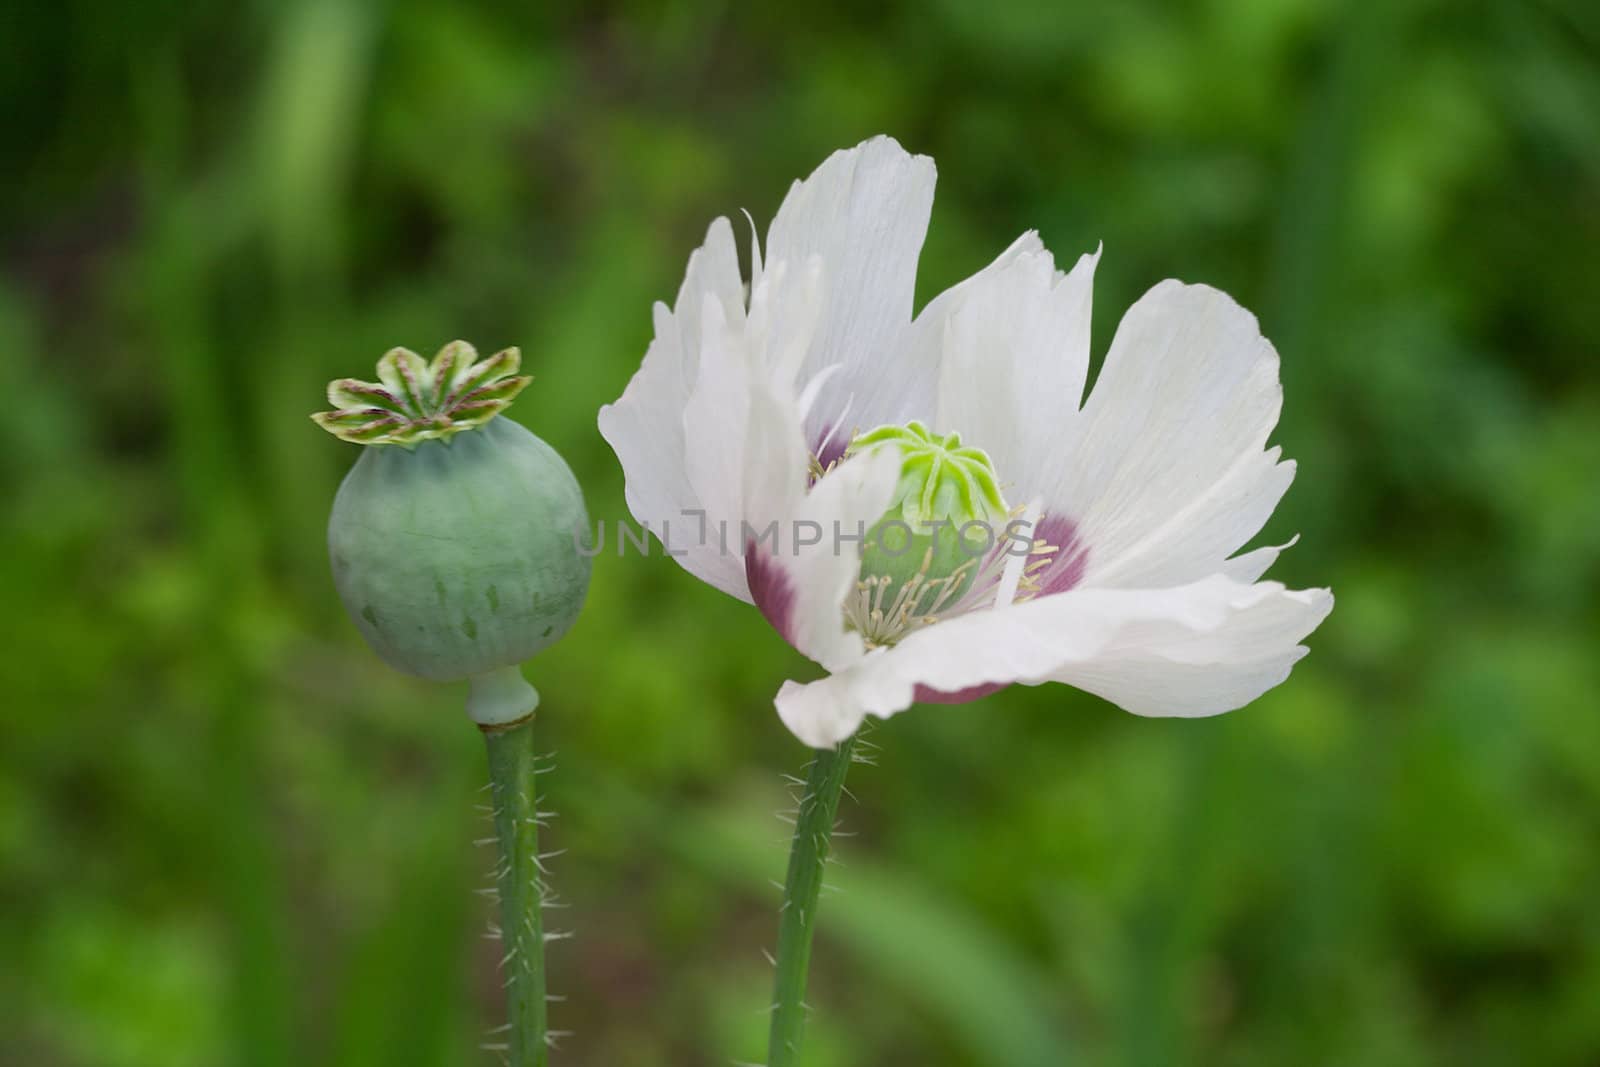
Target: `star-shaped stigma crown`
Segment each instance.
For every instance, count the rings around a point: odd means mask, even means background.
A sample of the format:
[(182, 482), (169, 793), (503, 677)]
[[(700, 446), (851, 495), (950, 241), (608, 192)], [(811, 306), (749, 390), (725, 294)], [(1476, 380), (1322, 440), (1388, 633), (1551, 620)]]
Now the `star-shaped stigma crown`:
[(340, 439), (364, 445), (400, 445), (409, 447), (426, 440), (446, 438), (487, 423), (508, 406), (532, 378), (520, 374), (520, 350), (511, 347), (480, 361), (473, 345), (456, 340), (442, 347), (431, 362), (405, 348), (393, 348), (377, 362), (378, 383), (341, 378), (330, 383), (327, 396), (335, 409), (310, 416), (320, 426)]
[(854, 437), (849, 447), (850, 454), (859, 454), (889, 443), (899, 448), (903, 469), (890, 512), (916, 528), (920, 523), (948, 520), (958, 525), (970, 521), (1004, 523), (1008, 513), (990, 457), (980, 448), (963, 446), (959, 433), (934, 434), (921, 421), (913, 420), (903, 426), (884, 426)]

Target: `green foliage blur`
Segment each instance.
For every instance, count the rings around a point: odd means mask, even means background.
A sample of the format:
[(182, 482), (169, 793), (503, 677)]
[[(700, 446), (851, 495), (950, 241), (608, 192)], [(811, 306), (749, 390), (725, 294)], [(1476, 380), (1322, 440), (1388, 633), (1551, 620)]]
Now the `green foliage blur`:
[[(322, 538), (330, 497), (356, 453), (309, 423), (329, 377), (365, 373), (388, 346), (519, 345), (536, 380), (513, 412), (570, 458), (598, 519), (625, 517), (620, 470), (595, 429), (595, 409), (621, 393), (710, 218), (748, 208), (764, 227), (789, 185), (833, 150), (886, 131), (942, 168), (918, 301), (976, 269), (1032, 226), (1064, 262), (1105, 241), (1095, 300), (1097, 352), (1131, 299), (1167, 275), (1219, 285), (1256, 311), (1284, 357), (1281, 443), (1301, 474), (1260, 543), (1303, 535), (1271, 577), (1334, 588), (1339, 604), (1290, 682), (1239, 713), (1203, 722), (1143, 720), (1065, 688), (1015, 689), (966, 707), (921, 707), (873, 730), (879, 763), (857, 770), (813, 971), (808, 1060), (814, 1067), (1136, 1065), (1591, 1065), (1600, 1062), (1600, 732), (1600, 10), (1582, 0), (1208, 0), (1191, 4), (817, 3), (811, 5), (366, 2), (123, 3), (9, 4), (0, 33), (0, 598), (0, 1063), (41, 1067), (425, 1067), (496, 1062), (480, 1048), (503, 1012), (487, 918), (483, 747), (461, 711), (462, 691), (396, 677), (362, 645), (331, 590)], [(779, 682), (815, 673), (750, 611), (661, 559), (606, 554), (577, 629), (528, 672), (542, 692), (555, 881), (567, 902), (550, 955), (561, 1064), (648, 1067), (761, 1061), (787, 802), (782, 778), (807, 759), (770, 709)]]

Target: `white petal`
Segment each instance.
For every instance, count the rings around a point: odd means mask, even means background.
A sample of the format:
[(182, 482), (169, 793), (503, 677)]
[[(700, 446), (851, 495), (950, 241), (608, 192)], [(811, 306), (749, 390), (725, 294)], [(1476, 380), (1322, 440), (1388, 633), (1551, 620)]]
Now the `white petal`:
[(1331, 611), (1332, 597), (1326, 590), (1290, 591), (1277, 583), (1243, 584), (1219, 574), (1187, 585), (1159, 590), (1080, 589), (997, 610), (961, 616), (914, 633), (892, 649), (876, 650), (852, 666), (811, 684), (785, 683), (775, 700), (781, 718), (802, 741), (817, 748), (832, 745), (853, 733), (867, 713), (885, 718), (911, 705), (918, 686), (949, 693), (993, 683), (1062, 681), (1098, 694), (1132, 712), (1147, 715), (1206, 715), (1236, 709), (1283, 680), (1305, 650), (1299, 643)]
[(1261, 547), (1232, 558), (1223, 565), (1222, 572), (1237, 581), (1247, 583), (1255, 582), (1268, 570), (1282, 552), (1297, 543), (1299, 539), (1298, 534), (1282, 545)]
[(1082, 399), (1089, 359), (1092, 280), (1100, 252), (1082, 255), (1070, 273), (1059, 272), (1049, 251), (1024, 251), (974, 277), (954, 301), (943, 330), (936, 426), (942, 432), (959, 431), (965, 444), (984, 449), (993, 460), (1009, 501), (1024, 500), (1043, 491), (1069, 457), (1063, 454)]
[(896, 449), (882, 449), (843, 462), (807, 492), (806, 464), (808, 453), (795, 400), (760, 384), (752, 390), (746, 450), (745, 523), (741, 531), (747, 575), (754, 600), (775, 628), (801, 652), (832, 671), (859, 659), (866, 651), (859, 635), (844, 628), (843, 604), (859, 577), (861, 536), (886, 511), (898, 480), (900, 463)]
[(868, 430), (882, 424), (901, 424), (914, 418), (932, 425), (936, 423), (940, 385), (940, 370), (945, 332), (951, 315), (974, 290), (983, 287), (989, 278), (1021, 257), (1043, 252), (1043, 245), (1035, 231), (1027, 231), (982, 269), (936, 296), (918, 314), (896, 349), (883, 355), (889, 366), (883, 380), (890, 392), (867, 415), (852, 415), (852, 429)]
[(804, 380), (832, 376), (838, 365), (824, 367), (813, 373), (808, 371), (805, 364), (814, 339), (823, 325), (823, 307), (827, 290), (826, 265), (818, 255), (801, 262), (777, 261), (769, 264), (751, 289), (747, 329), (749, 358), (760, 367), (759, 375), (787, 394), (804, 384)]
[[(749, 600), (741, 568), (721, 555), (714, 542), (702, 546), (679, 535), (694, 523), (682, 513), (703, 508), (702, 499), (692, 483), (684, 420), (692, 392), (700, 381), (709, 332), (725, 352), (724, 333), (741, 331), (745, 318), (743, 289), (731, 225), (721, 217), (711, 224), (704, 245), (690, 256), (685, 278), (672, 311), (659, 303), (654, 311), (655, 335), (642, 364), (617, 402), (601, 408), (598, 427), (624, 467), (627, 504), (635, 519), (660, 534), (670, 524), (673, 552), (688, 548), (689, 554), (678, 558), (686, 570), (733, 595)], [(742, 436), (742, 424), (724, 428), (736, 438)], [(737, 412), (728, 412), (730, 424)]]
[[(719, 588), (749, 600), (742, 556), (719, 532), (725, 523), (736, 523), (742, 511), (742, 470), (751, 368), (746, 338), (728, 329), (716, 300), (708, 294), (703, 315), (701, 362), (697, 379), (682, 413), (687, 479), (701, 514), (673, 520), (673, 548), (690, 553), (682, 558), (688, 570)], [(702, 524), (706, 535), (701, 542)]]
[(765, 259), (769, 270), (777, 263), (802, 264), (815, 256), (822, 260), (826, 279), (825, 324), (811, 343), (801, 377), (810, 379), (825, 367), (840, 363), (845, 371), (827, 384), (811, 425), (814, 437), (828, 414), (841, 411), (852, 393), (857, 395), (856, 411), (862, 418), (875, 419), (892, 404), (894, 375), (888, 357), (897, 350), (912, 317), (916, 265), (930, 217), (936, 174), (931, 158), (909, 155), (893, 138), (879, 137), (831, 155), (810, 177), (793, 185), (769, 228)]
[(1262, 527), (1293, 478), (1294, 464), (1278, 461), (1279, 450), (1264, 447), (1282, 408), (1277, 353), (1261, 335), (1255, 317), (1217, 289), (1168, 281), (1157, 285), (1131, 308), (1119, 326), (1105, 364), (1066, 447), (1056, 488), (1045, 495), (1051, 511), (1072, 517), (1089, 554), (1082, 583), (1130, 588), (1176, 585), (1222, 569), (1223, 562)]
[(1096, 694), (1133, 713), (1146, 716), (1208, 716), (1237, 709), (1284, 681), (1307, 649), (1297, 643), (1317, 627), (1333, 607), (1333, 596), (1327, 589), (1289, 591), (1276, 582), (1243, 587), (1256, 592), (1256, 599), (1241, 598), (1231, 603), (1225, 624), (1213, 629), (1176, 622), (1149, 624), (1141, 635), (1129, 634), (1094, 661), (1064, 665), (1050, 678)]

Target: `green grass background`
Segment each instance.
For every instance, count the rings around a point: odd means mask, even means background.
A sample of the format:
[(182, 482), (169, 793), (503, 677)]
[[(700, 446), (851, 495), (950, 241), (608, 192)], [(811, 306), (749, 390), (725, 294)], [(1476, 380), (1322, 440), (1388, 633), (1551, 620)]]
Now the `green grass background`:
[[(624, 386), (710, 217), (748, 208), (764, 225), (789, 185), (833, 149), (888, 131), (942, 167), (919, 301), (970, 272), (1030, 226), (1066, 261), (1104, 240), (1093, 338), (1100, 353), (1129, 301), (1167, 275), (1220, 285), (1257, 312), (1284, 356), (1283, 444), (1301, 472), (1265, 537), (1304, 536), (1273, 573), (1293, 585), (1333, 585), (1340, 602), (1291, 682), (1238, 714), (1198, 723), (1142, 720), (1062, 687), (1014, 690), (965, 707), (922, 707), (874, 730), (879, 765), (859, 770), (817, 951), (808, 1062), (818, 1067), (1600, 1064), (1600, 369), (1600, 15), (1582, 0), (1212, 0), (1190, 4), (816, 3), (806, 5), (373, 2), (59, 3), (9, 5), (0, 35), (0, 588), (0, 1063), (44, 1067), (396, 1067), (494, 1063), (478, 1046), (502, 1012), (484, 898), (483, 752), (456, 690), (385, 671), (341, 614), (327, 573), (321, 527), (353, 452), (308, 422), (329, 377), (365, 372), (387, 346), (520, 345), (536, 381), (513, 412), (570, 458), (597, 517), (624, 517), (621, 476), (593, 418)], [(570, 904), (549, 957), (565, 1066), (639, 1067), (760, 1061), (784, 844), (782, 776), (806, 759), (769, 705), (780, 680), (813, 674), (756, 616), (661, 559), (606, 555), (579, 626), (529, 672), (543, 692), (556, 881)]]

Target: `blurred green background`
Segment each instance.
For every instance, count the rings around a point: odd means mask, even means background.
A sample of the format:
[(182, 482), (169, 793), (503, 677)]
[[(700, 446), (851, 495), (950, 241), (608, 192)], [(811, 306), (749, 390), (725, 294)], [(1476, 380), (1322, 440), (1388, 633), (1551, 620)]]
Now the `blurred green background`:
[[(873, 731), (880, 762), (855, 774), (838, 892), (825, 900), (807, 1061), (818, 1066), (1600, 1064), (1600, 492), (1600, 13), (1582, 0), (1344, 4), (1323, 0), (1017, 6), (961, 0), (779, 7), (322, 2), (14, 4), (4, 15), (0, 147), (0, 594), (0, 1064), (73, 1067), (477, 1064), (502, 1008), (484, 897), (483, 752), (455, 691), (384, 670), (340, 612), (320, 540), (332, 492), (356, 453), (308, 422), (330, 376), (366, 373), (387, 346), (520, 345), (537, 380), (513, 411), (574, 463), (596, 517), (624, 517), (621, 477), (593, 416), (622, 390), (709, 219), (747, 207), (764, 226), (788, 186), (831, 151), (882, 131), (939, 160), (942, 176), (919, 287), (923, 301), (1035, 226), (1065, 263), (1104, 239), (1094, 331), (1101, 352), (1127, 303), (1166, 275), (1219, 284), (1256, 311), (1284, 356), (1283, 444), (1301, 473), (1265, 536), (1304, 535), (1272, 577), (1335, 588), (1340, 604), (1289, 683), (1239, 714), (1202, 722), (1145, 721), (1060, 686), (911, 712)], [(549, 957), (566, 1066), (759, 1062), (785, 833), (783, 780), (807, 758), (770, 710), (778, 683), (813, 671), (750, 611), (661, 559), (606, 555), (578, 628), (529, 672), (543, 692), (556, 884), (570, 904)]]

